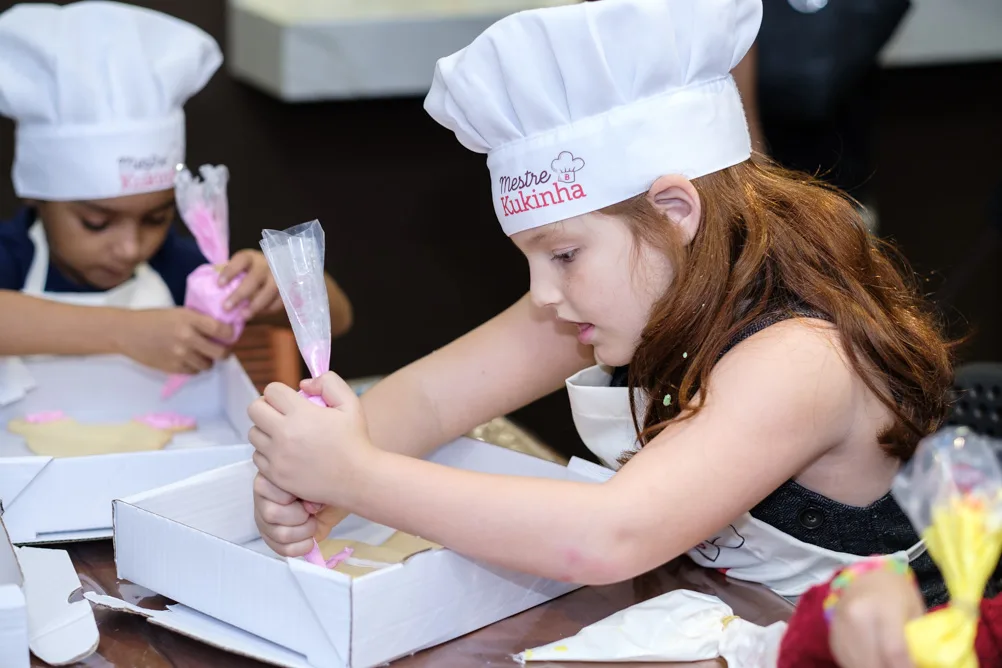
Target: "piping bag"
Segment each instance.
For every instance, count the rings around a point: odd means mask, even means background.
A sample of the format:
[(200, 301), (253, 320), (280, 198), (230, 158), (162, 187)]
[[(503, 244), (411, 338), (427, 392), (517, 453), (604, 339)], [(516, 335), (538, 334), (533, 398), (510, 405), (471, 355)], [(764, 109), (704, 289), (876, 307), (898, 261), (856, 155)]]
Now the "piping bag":
[[(298, 347), (312, 377), (316, 378), (330, 369), (331, 327), (328, 296), (324, 271), (325, 242), (323, 229), (318, 220), (314, 220), (282, 231), (264, 230), (260, 245), (273, 275), (288, 316)], [(328, 567), (318, 545), (314, 539), (314, 547), (304, 558), (315, 565)], [(324, 506), (303, 500), (303, 505), (310, 514), (317, 514)], [(299, 393), (313, 403), (323, 407), (328, 407), (321, 397), (306, 395), (301, 389)]]
[[(220, 343), (231, 344), (238, 339), (245, 325), (243, 303), (228, 311), (223, 307), (226, 300), (240, 284), (246, 274), (241, 273), (224, 286), (219, 286), (219, 271), (229, 260), (228, 201), (227, 197), (228, 169), (224, 166), (203, 165), (199, 170), (201, 179), (196, 178), (184, 167), (175, 176), (175, 198), (180, 216), (193, 235), (200, 250), (209, 262), (196, 268), (187, 278), (184, 306), (232, 326), (234, 334), (232, 339)], [(192, 376), (182, 374), (171, 374), (162, 389), (161, 398), (168, 399), (180, 389)]]
[(961, 427), (946, 429), (922, 441), (915, 455), (898, 474), (892, 487), (892, 495), (920, 532), (930, 555), (943, 575), (950, 597), (949, 605), (909, 622), (904, 629), (910, 654), (916, 668), (976, 668), (978, 664), (975, 646), (981, 603), (986, 585), (1002, 554), (1002, 471), (990, 440)]

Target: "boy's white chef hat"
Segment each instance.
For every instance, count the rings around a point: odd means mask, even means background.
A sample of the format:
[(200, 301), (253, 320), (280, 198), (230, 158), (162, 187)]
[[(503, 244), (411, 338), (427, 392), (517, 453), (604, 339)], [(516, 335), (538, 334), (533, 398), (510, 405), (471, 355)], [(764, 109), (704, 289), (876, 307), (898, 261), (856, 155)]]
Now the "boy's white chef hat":
[(499, 21), (462, 50), (439, 61), (424, 107), (435, 120), (454, 131), (462, 144), (473, 151), (487, 153), (496, 212), (507, 235), (599, 209), (647, 191), (660, 175), (677, 173), (692, 179), (739, 163), (750, 157), (750, 135), (739, 94), (730, 73), (752, 46), (763, 16), (761, 0), (603, 0), (515, 13)]
[(185, 118), (181, 106), (207, 83), (223, 61), (218, 44), (201, 29), (165, 14), (120, 3), (88, 1), (62, 7), (50, 4), (19, 4), (0, 15), (0, 113), (16, 121), (16, 133), (13, 184), (19, 197), (55, 201), (101, 199), (173, 188), (175, 167), (185, 159)]

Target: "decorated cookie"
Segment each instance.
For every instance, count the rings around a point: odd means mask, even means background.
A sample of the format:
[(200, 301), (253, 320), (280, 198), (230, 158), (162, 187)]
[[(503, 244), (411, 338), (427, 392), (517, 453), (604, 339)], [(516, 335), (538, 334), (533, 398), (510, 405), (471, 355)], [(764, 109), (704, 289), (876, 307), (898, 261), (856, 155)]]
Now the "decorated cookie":
[(82, 424), (58, 411), (49, 411), (27, 415), (21, 419), (12, 420), (7, 424), (8, 431), (23, 437), (31, 451), (38, 455), (54, 457), (72, 457), (160, 450), (166, 446), (177, 432), (192, 430), (196, 426), (194, 420), (173, 414), (151, 415), (120, 424)]

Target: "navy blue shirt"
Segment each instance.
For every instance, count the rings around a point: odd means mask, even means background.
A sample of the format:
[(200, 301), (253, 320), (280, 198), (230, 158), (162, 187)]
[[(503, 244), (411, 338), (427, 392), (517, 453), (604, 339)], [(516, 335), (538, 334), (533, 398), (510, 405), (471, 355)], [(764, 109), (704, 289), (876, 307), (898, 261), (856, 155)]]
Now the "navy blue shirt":
[[(0, 221), (0, 289), (19, 291), (23, 290), (35, 251), (34, 245), (27, 232), (37, 219), (35, 210), (24, 208), (12, 220)], [(161, 249), (147, 262), (162, 278), (168, 287), (176, 305), (183, 305), (185, 296), (187, 276), (197, 267), (207, 262), (193, 238), (181, 236), (172, 224)], [(47, 292), (97, 293), (101, 290), (71, 281), (50, 262), (45, 288)]]

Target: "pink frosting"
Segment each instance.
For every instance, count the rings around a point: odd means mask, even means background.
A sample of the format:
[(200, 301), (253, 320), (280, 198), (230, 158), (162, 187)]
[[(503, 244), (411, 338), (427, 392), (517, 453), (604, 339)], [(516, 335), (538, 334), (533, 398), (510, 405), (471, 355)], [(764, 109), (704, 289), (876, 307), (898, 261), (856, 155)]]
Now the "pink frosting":
[(148, 413), (135, 419), (157, 429), (169, 430), (192, 429), (196, 426), (196, 419), (173, 412)]
[(42, 411), (28, 414), (24, 416), (25, 421), (31, 424), (43, 424), (67, 419), (67, 417), (63, 411), (57, 410), (52, 410), (50, 411)]
[(299, 394), (314, 404), (324, 408), (328, 407), (322, 397), (314, 395), (307, 395), (304, 391), (300, 390)]
[(185, 306), (189, 308), (209, 316), (221, 322), (232, 325), (234, 329), (234, 338), (223, 343), (230, 343), (236, 340), (242, 331), (244, 324), (242, 310), (247, 304), (241, 304), (232, 310), (228, 311), (224, 308), (225, 301), (239, 286), (246, 274), (242, 273), (235, 277), (226, 286), (219, 286), (219, 272), (215, 266), (208, 264), (197, 267), (188, 277), (186, 291)]
[(315, 341), (309, 342), (300, 348), (312, 377), (318, 377), (330, 369), (331, 343), (329, 338), (325, 341)]
[(320, 566), (325, 567), (326, 563), (323, 557), (322, 553), (316, 540), (314, 540), (314, 545), (308, 554), (303, 557), (309, 563)]
[(353, 548), (347, 547), (337, 554), (334, 555), (329, 559), (325, 561), (321, 551), (317, 542), (314, 539), (314, 545), (308, 554), (304, 556), (304, 560), (312, 564), (332, 569), (349, 558), (353, 553)]
[(345, 547), (341, 552), (333, 556), (325, 562), (326, 567), (332, 569), (334, 568), (342, 562), (350, 558), (354, 550), (350, 547)]
[[(228, 345), (239, 339), (245, 324), (243, 309), (247, 306), (247, 302), (237, 305), (233, 310), (227, 311), (224, 307), (225, 301), (239, 286), (246, 274), (242, 273), (233, 278), (226, 286), (219, 286), (219, 271), (212, 264), (204, 264), (195, 269), (187, 278), (185, 302), (185, 307), (209, 316), (221, 322), (232, 325), (234, 338), (221, 342)], [(166, 399), (173, 395), (186, 383), (190, 376), (175, 373), (169, 377), (161, 393), (162, 399)]]

